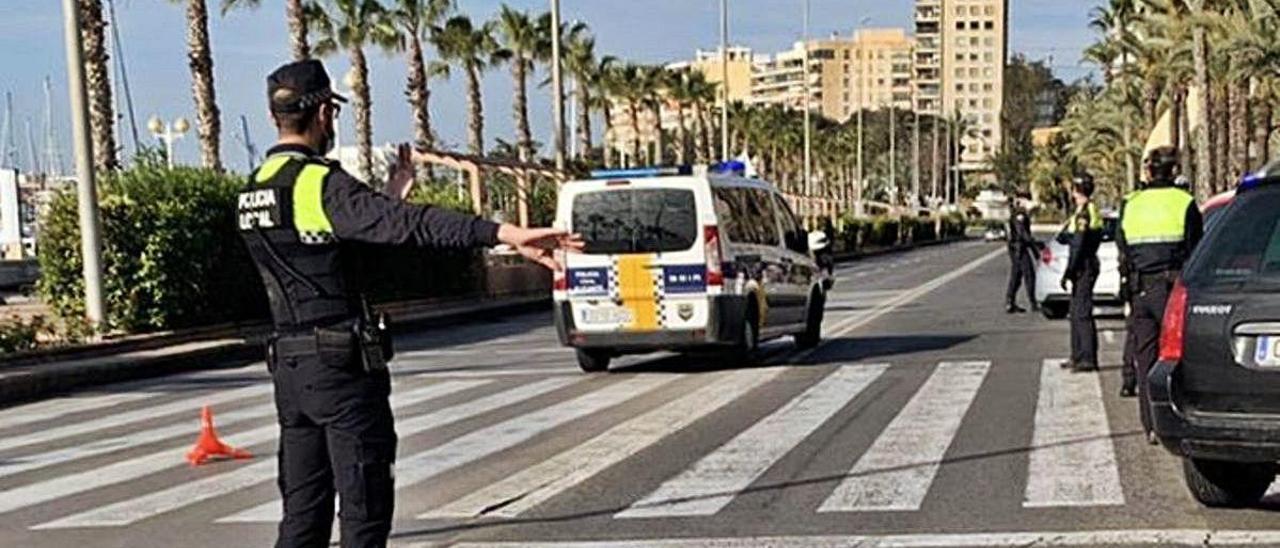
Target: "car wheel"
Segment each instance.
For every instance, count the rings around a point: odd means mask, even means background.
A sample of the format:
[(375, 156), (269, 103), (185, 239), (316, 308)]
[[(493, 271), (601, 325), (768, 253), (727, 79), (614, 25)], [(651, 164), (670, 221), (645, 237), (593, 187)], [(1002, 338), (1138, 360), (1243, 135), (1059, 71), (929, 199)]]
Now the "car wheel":
[(795, 336), (795, 341), (798, 348), (805, 349), (809, 349), (817, 347), (821, 339), (821, 332), (825, 309), (825, 298), (823, 294), (817, 292), (810, 300), (810, 306), (807, 312), (807, 317), (805, 330)]
[(731, 361), (730, 365), (755, 365), (759, 343), (759, 331), (758, 312), (754, 300), (749, 304), (747, 313), (741, 325), (740, 334), (733, 350), (727, 356)]
[(607, 371), (612, 358), (611, 354), (605, 351), (597, 350), (577, 349), (576, 354), (578, 363), (581, 370), (587, 373), (597, 373)]
[(1055, 320), (1059, 320), (1066, 317), (1069, 309), (1069, 306), (1063, 303), (1043, 303), (1040, 307), (1042, 314), (1046, 319)]
[(1271, 463), (1247, 463), (1184, 458), (1183, 465), (1185, 482), (1196, 500), (1208, 507), (1241, 507), (1256, 504), (1276, 478), (1276, 466)]

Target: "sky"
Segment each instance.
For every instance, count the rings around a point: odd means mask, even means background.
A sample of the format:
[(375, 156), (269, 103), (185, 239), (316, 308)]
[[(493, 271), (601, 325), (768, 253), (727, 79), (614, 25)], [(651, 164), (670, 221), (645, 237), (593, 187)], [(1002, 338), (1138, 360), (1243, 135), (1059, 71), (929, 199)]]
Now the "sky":
[[(224, 163), (233, 170), (245, 170), (248, 161), (241, 139), (241, 115), (248, 121), (250, 138), (261, 150), (269, 146), (274, 133), (266, 116), (265, 75), (288, 58), (283, 0), (262, 0), (260, 8), (217, 14), (218, 0), (207, 0), (215, 12), (210, 19), (217, 97), (222, 113)], [(54, 130), (64, 169), (72, 169), (62, 12), (60, 0), (0, 0), (0, 91), (13, 93), (14, 119), (23, 165), (27, 155), (26, 124), (30, 122), (38, 148), (42, 142), (45, 104), (44, 78), (51, 79)], [(696, 49), (715, 49), (719, 39), (719, 0), (561, 0), (564, 20), (586, 22), (597, 36), (598, 52), (638, 62), (660, 63), (690, 58)], [(151, 116), (194, 119), (189, 72), (186, 63), (184, 8), (175, 0), (114, 0), (141, 140), (154, 143), (144, 125)], [(1010, 53), (1048, 61), (1061, 79), (1072, 80), (1089, 75), (1092, 69), (1080, 62), (1081, 52), (1094, 38), (1087, 26), (1089, 12), (1100, 0), (1010, 0)], [(729, 0), (731, 42), (764, 53), (785, 50), (802, 36), (801, 0)], [(404, 99), (404, 59), (394, 54), (371, 53), (374, 143), (412, 140), (409, 107)], [(812, 35), (848, 34), (862, 22), (869, 27), (912, 27), (913, 0), (812, 0)], [(458, 147), (465, 143), (466, 109), (463, 78), (456, 76), (452, 81), (433, 81), (432, 110), (435, 129), (446, 145)], [(487, 73), (483, 84), (487, 147), (497, 138), (512, 140), (511, 81), (505, 67)], [(550, 90), (534, 89), (530, 109), (535, 139), (549, 141), (551, 118)], [(459, 11), (478, 19), (492, 18), (502, 4), (501, 0), (458, 0)], [(199, 154), (193, 131), (174, 148), (177, 162), (197, 163)], [(338, 82), (349, 67), (342, 55), (325, 59), (331, 73)], [(547, 10), (547, 0), (505, 0), (516, 9)], [(343, 142), (353, 142), (352, 117), (344, 113)], [(128, 154), (133, 142), (126, 122), (122, 128), (122, 140)]]

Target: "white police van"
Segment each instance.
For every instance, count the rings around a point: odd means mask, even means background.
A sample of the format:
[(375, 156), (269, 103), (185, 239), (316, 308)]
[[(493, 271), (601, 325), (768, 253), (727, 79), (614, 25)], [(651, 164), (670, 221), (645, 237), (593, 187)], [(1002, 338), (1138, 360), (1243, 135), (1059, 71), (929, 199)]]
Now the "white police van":
[(560, 189), (556, 226), (583, 235), (585, 251), (564, 255), (566, 270), (556, 274), (554, 286), (555, 322), (562, 344), (576, 348), (579, 365), (586, 372), (604, 371), (615, 356), (664, 350), (730, 349), (729, 357), (750, 362), (761, 340), (791, 335), (800, 347), (817, 346), (824, 313), (826, 277), (812, 255), (827, 245), (825, 234), (806, 232), (781, 195), (768, 183), (739, 176), (740, 166), (730, 165), (694, 173), (692, 168), (660, 168), (593, 172), (592, 179), (567, 183)]

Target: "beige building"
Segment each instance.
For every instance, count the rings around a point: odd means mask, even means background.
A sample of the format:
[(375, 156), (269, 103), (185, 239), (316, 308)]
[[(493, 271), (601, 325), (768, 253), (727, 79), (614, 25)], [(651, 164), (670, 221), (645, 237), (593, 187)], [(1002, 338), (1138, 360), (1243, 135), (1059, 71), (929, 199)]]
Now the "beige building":
[[(850, 36), (808, 41), (809, 66), (807, 73), (809, 88), (809, 104), (824, 116), (841, 121), (849, 119), (859, 108), (878, 109), (892, 104), (908, 110), (912, 103), (912, 70), (911, 59), (914, 42), (903, 29), (867, 29)], [(799, 42), (790, 50), (759, 59), (754, 65), (750, 103), (758, 105), (779, 104), (795, 109), (804, 108), (805, 72), (804, 68), (805, 42)]]
[(921, 112), (950, 118), (960, 116), (969, 129), (961, 139), (966, 151), (961, 159), (961, 169), (968, 171), (986, 170), (988, 158), (1000, 149), (1002, 136), (1001, 115), (1003, 103), (1004, 69), (1008, 46), (1008, 0), (916, 0), (915, 16), (917, 46), (915, 55), (916, 105)]

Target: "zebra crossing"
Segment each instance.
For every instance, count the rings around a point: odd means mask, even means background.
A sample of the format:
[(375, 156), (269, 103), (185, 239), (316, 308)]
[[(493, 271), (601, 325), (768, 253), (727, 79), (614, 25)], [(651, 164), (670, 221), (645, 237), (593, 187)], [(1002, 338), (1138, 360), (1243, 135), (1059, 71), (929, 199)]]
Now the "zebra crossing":
[[(609, 512), (610, 519), (626, 521), (715, 516), (796, 453), (796, 449), (831, 421), (848, 421), (850, 428), (875, 431), (874, 440), (861, 455), (849, 455), (847, 473), (823, 484), (827, 497), (806, 513), (919, 512), (932, 493), (954, 441), (963, 434), (972, 407), (1002, 368), (1035, 368), (1036, 405), (1023, 420), (1033, 425), (1027, 441), (1022, 506), (1028, 509), (1126, 505), (1112, 431), (1098, 375), (1074, 375), (1060, 368), (1056, 359), (1017, 364), (968, 359), (930, 363), (856, 363), (805, 367), (773, 366), (685, 374), (661, 372), (591, 376), (552, 374), (533, 379), (527, 372), (515, 376), (436, 373), (398, 377), (392, 401), (402, 445), (396, 474), (399, 493), (428, 491), (445, 479), (467, 486), (458, 497), (398, 505), (399, 519), (437, 521), (508, 518), (535, 514), (545, 505), (588, 484), (614, 467), (640, 465), (648, 451), (661, 450), (672, 437), (694, 431), (721, 440), (657, 483), (627, 496), (630, 502)], [(262, 496), (275, 477), (274, 445), (278, 435), (269, 383), (259, 381), (147, 405), (149, 397), (135, 393), (57, 400), (33, 405), (35, 419), (20, 419), (22, 407), (0, 418), (0, 524), (36, 531), (128, 527), (217, 501), (234, 510), (208, 519), (217, 524), (270, 524), (280, 519), (279, 500)], [(227, 442), (253, 450), (258, 459), (187, 469), (181, 456), (193, 438), (195, 411), (205, 402), (214, 402), (219, 428)], [(554, 436), (573, 438), (533, 461), (477, 482), (467, 474), (477, 462), (501, 469), (506, 453), (528, 454)], [(731, 416), (762, 397), (780, 401), (735, 432), (719, 432), (706, 426), (713, 415)], [(912, 392), (887, 421), (862, 421), (851, 409), (886, 404), (878, 395), (892, 389)], [(56, 503), (88, 495), (109, 501), (90, 508), (71, 504), (68, 512)], [(40, 425), (82, 410), (92, 411), (83, 421), (43, 429)], [(584, 425), (601, 417), (609, 417), (609, 424)], [(103, 428), (112, 433), (86, 442)]]

